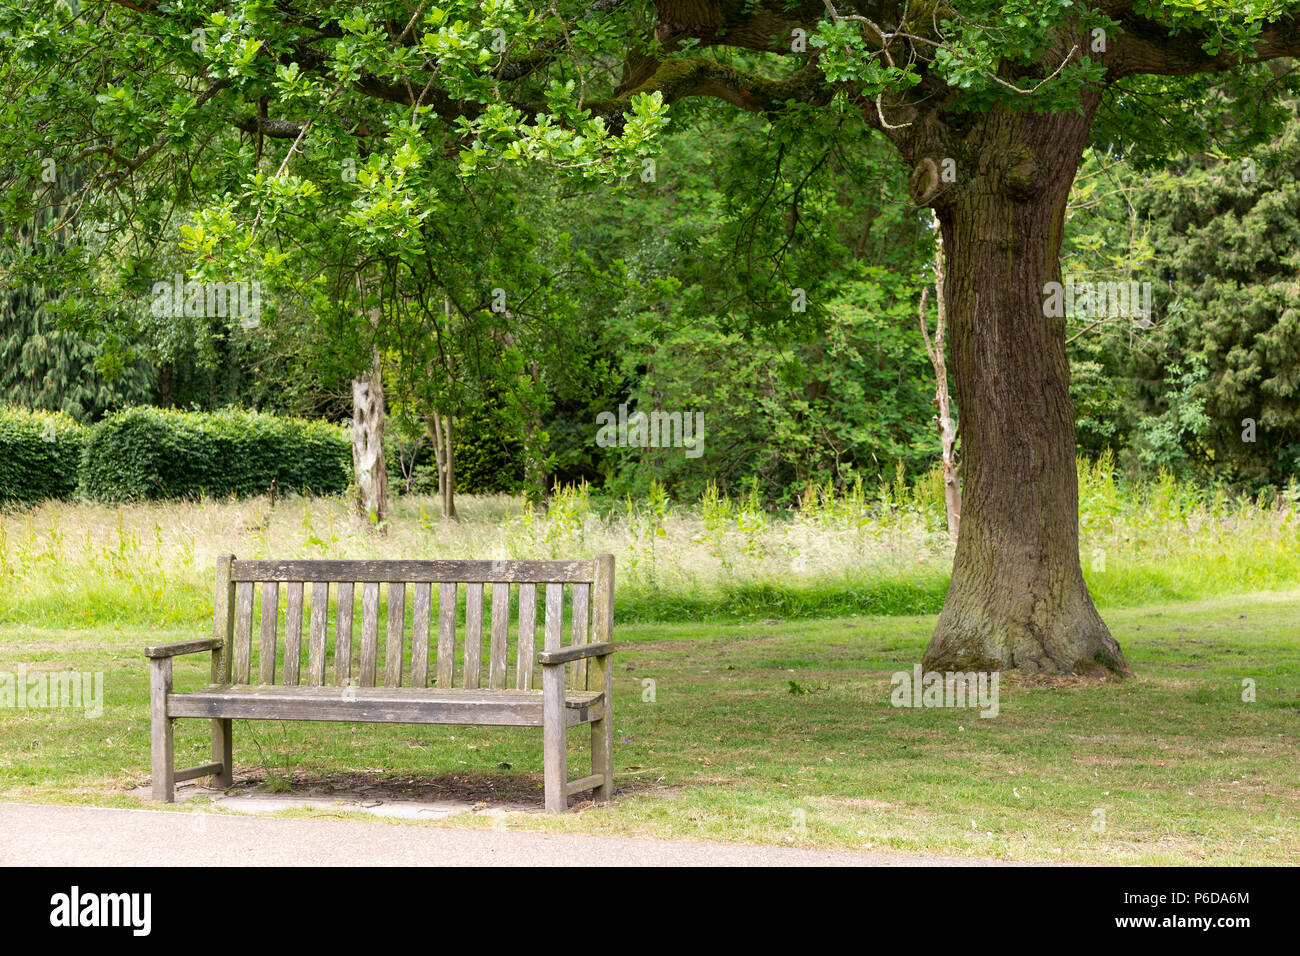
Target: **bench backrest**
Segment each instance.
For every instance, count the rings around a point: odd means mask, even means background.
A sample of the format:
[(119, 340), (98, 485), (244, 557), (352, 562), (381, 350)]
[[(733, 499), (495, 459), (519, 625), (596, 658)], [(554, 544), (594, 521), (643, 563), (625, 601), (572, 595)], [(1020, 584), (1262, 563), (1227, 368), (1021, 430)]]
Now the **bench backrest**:
[[(612, 639), (614, 556), (605, 554), (591, 560), (495, 561), (238, 560), (226, 554), (217, 559), (213, 636), (224, 641), (223, 651), (213, 659), (213, 682), (243, 684), (398, 686), (531, 689), (538, 685), (536, 651)], [(569, 687), (587, 687), (586, 661), (568, 664)], [(539, 603), (543, 604), (541, 644), (537, 632)], [(485, 616), (485, 593), (490, 597), (490, 614)], [(518, 610), (511, 628), (511, 604)]]

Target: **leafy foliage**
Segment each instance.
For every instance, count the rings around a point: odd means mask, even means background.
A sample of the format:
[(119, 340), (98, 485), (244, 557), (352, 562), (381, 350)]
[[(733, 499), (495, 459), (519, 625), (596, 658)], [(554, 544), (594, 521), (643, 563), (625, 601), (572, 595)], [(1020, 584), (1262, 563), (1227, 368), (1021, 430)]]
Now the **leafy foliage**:
[[(1173, 157), (1166, 169), (1154, 173), (1093, 154), (1075, 191), (1076, 211), (1069, 224), (1065, 270), (1098, 279), (1147, 281), (1153, 285), (1155, 314), (1149, 328), (1125, 319), (1077, 329), (1072, 349), (1073, 392), (1079, 411), (1079, 444), (1093, 455), (1112, 447), (1129, 470), (1150, 473), (1164, 466), (1255, 489), (1284, 486), (1300, 469), (1300, 285), (1296, 281), (1300, 264), (1300, 107), (1292, 100), (1288, 125), (1270, 142), (1239, 159), (1205, 153)], [(1247, 419), (1255, 423), (1254, 442), (1248, 438)]]
[(342, 493), (349, 485), (351, 468), (350, 444), (343, 430), (325, 423), (231, 410), (214, 413), (191, 413), (149, 408), (133, 408), (105, 419), (92, 430), (83, 450), (79, 490), (85, 497), (105, 501), (252, 495), (266, 493), (270, 488), (316, 494)]
[[(11, 288), (49, 287), (84, 336), (59, 339), (30, 302), (0, 321), (8, 398), (91, 417), (141, 396), (134, 390), (84, 395), (88, 362), (103, 370), (149, 348), (159, 370), (156, 400), (336, 413), (348, 379), (380, 353), (395, 408), (419, 425), (430, 409), (467, 419), (460, 472), (470, 488), (486, 471), (573, 480), (610, 474), (632, 488), (658, 477), (698, 486), (704, 467), (602, 455), (591, 448), (591, 414), (627, 400), (645, 407), (708, 405), (713, 448), (731, 449), (716, 478), (758, 479), (771, 497), (790, 497), (802, 482), (887, 474), (894, 460), (918, 469), (930, 424), (909, 304), (929, 253), (883, 131), (915, 162), (907, 130), (977, 128), (983, 113), (1078, 110), (1104, 84), (1091, 142), (1141, 169), (1221, 143), (1240, 150), (1268, 142), (1286, 115), (1283, 96), (1300, 74), (1250, 59), (1256, 39), (1293, 28), (1296, 0), (1108, 3), (1112, 18), (1071, 0), (965, 0), (944, 4), (818, 3), (620, 4), (378, 0), (184, 5), (0, 0), (3, 81), (23, 94), (0, 99), (0, 213), (11, 245), (19, 223), (60, 221), (73, 211), (87, 225), (70, 245), (26, 249), (30, 261), (4, 264)], [(1104, 328), (1077, 341), (1074, 388), (1084, 448), (1124, 447), (1134, 464), (1225, 463), (1247, 481), (1278, 479), (1300, 455), (1293, 413), (1293, 294), (1287, 286), (1290, 193), (1282, 189), (1248, 208), (1187, 169), (1177, 172), (1182, 199), (1142, 198), (1143, 221), (1160, 219), (1161, 327), (1146, 336)], [(256, 330), (223, 319), (141, 315), (150, 277), (178, 270), (199, 281), (261, 280), (269, 305)], [(1075, 48), (1097, 30), (1114, 50), (1169, 75), (1105, 77), (1105, 50)], [(1223, 425), (1259, 409), (1259, 445), (1233, 445)], [(127, 483), (133, 495), (171, 492), (156, 465)], [(1093, 216), (1100, 257), (1130, 220)], [(1223, 241), (1252, 247), (1222, 263), (1209, 250)], [(809, 41), (797, 57), (786, 32), (797, 26)], [(913, 108), (942, 113), (904, 125)]]
[(33, 503), (52, 498), (64, 499), (74, 497), (78, 484), (78, 468), (87, 431), (71, 417), (63, 413), (33, 412), (0, 405), (0, 503)]

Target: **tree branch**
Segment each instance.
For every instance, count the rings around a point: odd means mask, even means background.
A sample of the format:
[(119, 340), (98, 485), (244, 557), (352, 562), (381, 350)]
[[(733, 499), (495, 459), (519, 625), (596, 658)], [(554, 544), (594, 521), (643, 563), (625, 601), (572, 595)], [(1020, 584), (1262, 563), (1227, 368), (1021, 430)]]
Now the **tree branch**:
[(1102, 11), (1122, 24), (1123, 32), (1109, 41), (1108, 49), (1101, 59), (1107, 68), (1107, 80), (1113, 80), (1137, 74), (1180, 76), (1229, 70), (1246, 63), (1255, 63), (1283, 57), (1300, 56), (1300, 17), (1290, 15), (1267, 21), (1252, 45), (1253, 55), (1244, 58), (1233, 52), (1207, 53), (1203, 46), (1212, 39), (1210, 34), (1200, 31), (1189, 31), (1173, 34), (1168, 26), (1137, 13), (1131, 1), (1100, 4)]

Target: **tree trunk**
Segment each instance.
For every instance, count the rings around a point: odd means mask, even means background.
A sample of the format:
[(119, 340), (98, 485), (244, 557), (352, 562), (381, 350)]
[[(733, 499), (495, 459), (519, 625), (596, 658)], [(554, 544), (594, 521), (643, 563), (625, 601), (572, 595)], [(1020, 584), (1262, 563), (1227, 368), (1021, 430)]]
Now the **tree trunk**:
[(920, 313), (920, 324), (924, 343), (936, 377), (936, 405), (939, 413), (935, 418), (941, 441), (941, 458), (948, 531), (951, 539), (956, 540), (959, 536), (961, 504), (959, 469), (955, 455), (956, 432), (951, 414), (948, 373), (946, 357), (946, 338), (947, 316), (944, 288), (944, 252), (936, 218), (935, 225), (937, 244), (935, 260), (936, 318), (935, 333), (932, 341), (926, 327), (925, 310), (928, 287), (923, 291)]
[(172, 367), (170, 362), (164, 362), (159, 365), (159, 405), (165, 408), (169, 408), (173, 406), (172, 383)]
[(369, 528), (383, 534), (386, 529), (388, 480), (383, 447), (385, 406), (379, 355), (375, 354), (372, 369), (356, 377), (352, 382), (353, 400), (352, 453), (357, 494), (355, 504), (358, 514)]
[(534, 360), (528, 365), (532, 389), (529, 398), (530, 402), (524, 427), (525, 473), (525, 495), (528, 500), (543, 509), (549, 507), (549, 492), (545, 467), (545, 438), (541, 420), (540, 394), (541, 386), (540, 370), (538, 361)]
[(438, 482), (438, 491), (443, 519), (457, 520), (455, 501), (455, 470), (453, 444), (453, 423), (450, 415), (442, 415), (436, 409), (427, 417), (427, 426), (434, 444)]
[(1066, 201), (1093, 112), (1034, 115), (1027, 111), (991, 111), (980, 130), (977, 159), (969, 163), (970, 177), (935, 202), (948, 259), (945, 283), (954, 378), (963, 438), (963, 508), (951, 582), (940, 618), (923, 660), (926, 669), (947, 671), (1016, 668), (1029, 672), (1069, 674), (1128, 671), (1124, 656), (1094, 607), (1082, 575), (1079, 554), (1074, 408), (1070, 398), (1064, 319), (1045, 316), (1044, 285), (1060, 279), (1059, 254)]

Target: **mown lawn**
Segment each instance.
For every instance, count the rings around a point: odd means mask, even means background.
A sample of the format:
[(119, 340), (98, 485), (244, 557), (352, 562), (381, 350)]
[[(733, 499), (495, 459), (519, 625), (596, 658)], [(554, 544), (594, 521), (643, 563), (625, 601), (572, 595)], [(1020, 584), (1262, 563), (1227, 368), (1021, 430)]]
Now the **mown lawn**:
[[(561, 819), (536, 813), (470, 814), (428, 825), (496, 826), (1058, 861), (1155, 863), (1300, 864), (1300, 591), (1215, 599), (1172, 606), (1109, 610), (1106, 616), (1136, 671), (1128, 681), (1100, 683), (1003, 675), (998, 716), (982, 719), (976, 710), (894, 708), (889, 704), (890, 675), (919, 661), (933, 617), (883, 617), (725, 625), (624, 625), (617, 628), (616, 773), (622, 791), (612, 807), (582, 806)], [(147, 679), (142, 645), (199, 636), (198, 629), (135, 630), (113, 627), (61, 630), (0, 626), (0, 672), (27, 667), (104, 672), (106, 706), (97, 720), (72, 710), (0, 709), (0, 800), (146, 806), (128, 791), (149, 777)], [(390, 787), (393, 798), (416, 789), (541, 802), (540, 730), (236, 722), (236, 761), (243, 775), (301, 789), (322, 778)], [(206, 722), (181, 721), (177, 757), (181, 765), (206, 762)], [(196, 688), (206, 680), (207, 656), (178, 661), (177, 687)], [(571, 776), (586, 772), (587, 733), (571, 732)], [(1255, 681), (1256, 701), (1243, 702), (1243, 679)], [(206, 805), (201, 799), (175, 809), (189, 813)]]

